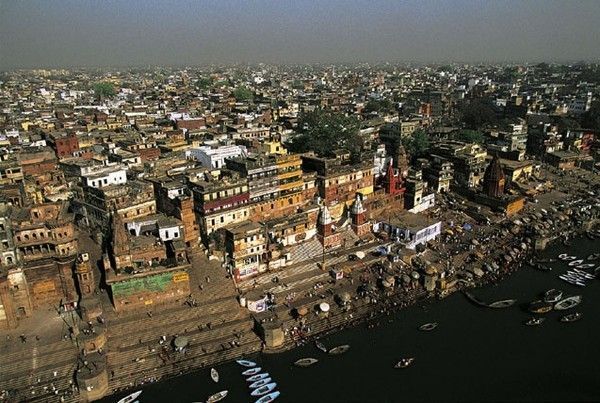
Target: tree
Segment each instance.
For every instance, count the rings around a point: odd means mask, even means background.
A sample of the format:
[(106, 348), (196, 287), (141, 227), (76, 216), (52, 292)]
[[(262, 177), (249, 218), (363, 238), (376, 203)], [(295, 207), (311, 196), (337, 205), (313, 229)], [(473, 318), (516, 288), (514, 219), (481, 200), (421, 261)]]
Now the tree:
[(484, 142), (484, 137), (482, 133), (478, 131), (474, 130), (464, 130), (460, 132), (455, 136), (456, 140), (465, 141), (463, 142), (472, 143), (483, 144)]
[(213, 83), (213, 81), (210, 77), (208, 78), (204, 77), (200, 77), (196, 83), (197, 88), (200, 89), (204, 90), (209, 88)]
[(582, 116), (582, 127), (588, 129), (597, 130), (595, 131), (600, 131), (600, 101), (594, 101), (591, 106), (589, 110), (585, 112)]
[(94, 85), (94, 91), (95, 95), (98, 99), (102, 100), (106, 98), (110, 98), (116, 95), (116, 91), (113, 84), (109, 82), (99, 82)]
[(299, 128), (297, 136), (293, 137), (289, 146), (290, 150), (294, 152), (300, 152), (314, 151), (317, 155), (324, 156), (331, 156), (333, 151), (339, 149), (347, 149), (351, 154), (351, 158), (353, 162), (357, 162), (361, 160), (362, 152), (364, 141), (359, 132), (360, 123), (356, 117), (352, 116), (347, 116), (335, 112), (318, 109), (314, 111), (302, 114), (298, 126)]
[(391, 101), (387, 99), (379, 100), (371, 99), (366, 103), (364, 110), (365, 113), (376, 112), (388, 112), (392, 111), (394, 107)]
[(245, 87), (237, 87), (233, 92), (233, 94), (237, 101), (240, 102), (251, 100), (253, 99), (254, 95), (252, 91)]
[(495, 124), (497, 120), (494, 108), (490, 103), (482, 99), (476, 99), (469, 103), (464, 105), (460, 109), (461, 119), (467, 128), (476, 130), (486, 125)]
[(427, 134), (422, 130), (415, 130), (412, 135), (406, 137), (402, 139), (402, 143), (407, 153), (411, 156), (418, 156), (424, 153), (430, 146), (429, 142), (429, 138)]

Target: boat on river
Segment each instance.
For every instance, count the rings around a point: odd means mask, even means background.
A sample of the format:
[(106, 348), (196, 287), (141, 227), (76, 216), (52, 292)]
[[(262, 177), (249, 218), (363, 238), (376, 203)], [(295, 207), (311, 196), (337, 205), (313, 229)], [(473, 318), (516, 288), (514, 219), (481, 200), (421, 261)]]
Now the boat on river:
[(142, 390), (139, 390), (128, 395), (119, 400), (117, 403), (130, 403), (134, 401), (142, 392)]
[(261, 367), (255, 367), (244, 371), (242, 373), (243, 376), (251, 376), (257, 374), (262, 370)]
[(564, 310), (572, 308), (580, 304), (582, 300), (582, 296), (580, 295), (576, 295), (578, 296), (574, 296), (566, 298), (561, 301), (557, 302), (554, 306), (554, 309), (559, 310)]
[(502, 300), (493, 302), (488, 305), (489, 308), (500, 309), (509, 307), (515, 304), (518, 301), (515, 299), (509, 299), (505, 300)]
[(552, 271), (552, 268), (548, 266), (538, 263), (537, 262), (534, 266), (535, 269), (542, 271), (549, 272), (547, 271)]
[(258, 388), (251, 392), (251, 396), (261, 396), (266, 394), (272, 391), (277, 387), (277, 383), (273, 382)]
[(333, 355), (337, 355), (342, 354), (346, 352), (350, 349), (350, 345), (342, 345), (335, 347), (328, 351), (329, 354)]
[(544, 293), (544, 300), (545, 302), (554, 303), (558, 302), (562, 297), (563, 293), (561, 290), (551, 289)]
[(307, 367), (312, 365), (318, 362), (318, 359), (312, 358), (308, 357), (310, 358), (303, 358), (298, 360), (294, 362), (294, 365), (298, 367)]
[(236, 360), (236, 362), (240, 365), (247, 367), (255, 367), (257, 364), (255, 362), (247, 360), (241, 359), (240, 360)]
[(271, 377), (267, 377), (267, 378), (262, 379), (252, 383), (249, 386), (250, 389), (254, 389), (262, 387), (267, 384), (271, 383), (272, 379)]
[(561, 317), (560, 320), (562, 322), (573, 322), (578, 320), (582, 318), (583, 316), (583, 314), (579, 312), (575, 312), (575, 313), (568, 314)]
[(395, 369), (400, 369), (409, 367), (414, 362), (415, 358), (414, 357), (411, 357), (407, 358), (403, 358), (398, 361), (394, 366)]
[(264, 379), (270, 376), (269, 373), (266, 372), (264, 373), (257, 374), (247, 378), (247, 381), (250, 382), (254, 382), (259, 380)]
[(540, 314), (546, 313), (552, 310), (553, 308), (553, 304), (540, 300), (531, 303), (528, 308), (530, 312)]
[(328, 351), (326, 347), (321, 341), (317, 340), (315, 340), (315, 346), (321, 351), (325, 353), (329, 352)]
[(545, 318), (537, 318), (533, 317), (526, 321), (525, 324), (528, 326), (536, 326), (541, 324), (544, 322)]
[(576, 266), (583, 263), (584, 261), (581, 259), (576, 259), (578, 260), (573, 260), (568, 263), (568, 267), (569, 266), (571, 267)]
[(587, 260), (594, 261), (600, 259), (600, 253), (596, 253), (589, 255), (587, 258)]
[(263, 396), (254, 403), (269, 403), (273, 401), (278, 397), (280, 396), (280, 392), (279, 391), (275, 391)]
[(207, 403), (215, 403), (222, 400), (227, 396), (228, 392), (228, 390), (224, 390), (212, 395), (207, 399)]
[(212, 380), (216, 383), (220, 382), (219, 381), (219, 375), (218, 371), (214, 368), (211, 368), (210, 375)]
[(424, 331), (430, 331), (435, 329), (438, 325), (438, 323), (436, 322), (431, 322), (433, 323), (428, 323), (424, 324), (419, 327), (419, 330)]

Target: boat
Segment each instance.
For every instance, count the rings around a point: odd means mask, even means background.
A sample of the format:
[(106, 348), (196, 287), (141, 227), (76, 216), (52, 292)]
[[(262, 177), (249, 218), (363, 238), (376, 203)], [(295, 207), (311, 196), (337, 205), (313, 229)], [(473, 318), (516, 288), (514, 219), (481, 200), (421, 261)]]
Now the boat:
[(213, 368), (211, 368), (210, 375), (212, 380), (216, 383), (220, 382), (219, 381), (219, 374), (217, 370)]
[(544, 300), (545, 302), (554, 303), (558, 302), (562, 297), (563, 293), (562, 291), (554, 289), (550, 289), (544, 293)]
[(568, 314), (561, 317), (560, 320), (562, 322), (573, 322), (578, 320), (582, 318), (583, 316), (583, 314), (579, 312), (575, 312), (575, 313)]
[(272, 391), (277, 387), (277, 383), (273, 382), (258, 388), (251, 392), (251, 396), (261, 396), (266, 394)]
[(247, 367), (255, 367), (257, 364), (255, 362), (247, 360), (240, 359), (235, 361), (240, 365)]
[(337, 355), (342, 354), (346, 352), (350, 349), (350, 346), (348, 345), (340, 345), (329, 350), (328, 353), (332, 355)]
[(294, 362), (294, 365), (300, 367), (307, 367), (316, 363), (317, 361), (318, 363), (318, 359), (312, 358), (303, 358)]
[(516, 299), (507, 299), (509, 300), (504, 300), (493, 302), (488, 305), (489, 308), (493, 308), (497, 309), (510, 307), (510, 306), (514, 305), (517, 301)]
[(251, 376), (257, 374), (262, 370), (261, 367), (255, 367), (244, 371), (242, 373), (243, 376)]
[(552, 271), (552, 268), (548, 266), (541, 264), (540, 265), (539, 263), (534, 265), (534, 268), (541, 271), (547, 271), (545, 272)]
[(587, 260), (594, 261), (594, 260), (598, 260), (600, 257), (600, 253), (596, 253), (589, 255), (587, 258)]
[(249, 382), (253, 382), (266, 378), (270, 376), (269, 373), (265, 373), (267, 372), (263, 373), (262, 373), (251, 376), (247, 378), (248, 383)]
[(582, 300), (582, 296), (579, 295), (566, 298), (561, 301), (557, 302), (554, 306), (554, 309), (559, 310), (564, 310), (572, 308), (580, 304)]
[(590, 231), (586, 231), (585, 234), (587, 238), (591, 240), (595, 240), (596, 239), (595, 235), (591, 232)]
[(279, 391), (275, 391), (263, 396), (254, 403), (268, 403), (273, 401), (278, 397), (280, 396), (280, 392)]
[(571, 267), (576, 266), (583, 263), (583, 260), (581, 259), (576, 259), (578, 260), (573, 260), (568, 263), (568, 267), (569, 266)]
[(249, 388), (254, 389), (259, 388), (270, 383), (272, 380), (271, 376), (266, 378), (262, 379), (252, 383), (249, 386)]
[(595, 266), (595, 264), (589, 263), (583, 263), (585, 264), (581, 264), (575, 267), (578, 269), (584, 269), (591, 268)]
[(406, 368), (409, 366), (414, 362), (415, 358), (411, 357), (409, 358), (403, 358), (398, 361), (394, 366), (394, 368), (398, 369), (402, 368)]
[(431, 322), (433, 323), (428, 323), (424, 324), (419, 327), (419, 330), (424, 331), (430, 331), (435, 329), (438, 325), (438, 323), (436, 322)]
[(539, 300), (531, 303), (528, 308), (530, 312), (540, 314), (546, 313), (552, 310), (553, 308), (553, 304)]
[(526, 325), (531, 326), (536, 326), (541, 324), (546, 319), (544, 318), (537, 318), (533, 317), (535, 318), (530, 318), (529, 320), (525, 322)]
[(591, 279), (590, 280), (595, 278), (595, 276), (583, 270), (576, 268), (575, 267), (574, 271), (576, 274), (587, 279)]
[(317, 340), (315, 340), (315, 346), (320, 350), (325, 353), (328, 351), (326, 347), (321, 341)]
[(207, 403), (214, 403), (222, 400), (227, 396), (228, 392), (228, 390), (224, 390), (212, 395), (207, 399)]
[(118, 403), (130, 403), (136, 400), (136, 399), (142, 392), (142, 390), (139, 390), (124, 397), (117, 402)]
[(565, 253), (561, 253), (563, 254), (559, 254), (558, 257), (558, 258), (562, 260), (567, 260), (565, 259), (569, 256)]

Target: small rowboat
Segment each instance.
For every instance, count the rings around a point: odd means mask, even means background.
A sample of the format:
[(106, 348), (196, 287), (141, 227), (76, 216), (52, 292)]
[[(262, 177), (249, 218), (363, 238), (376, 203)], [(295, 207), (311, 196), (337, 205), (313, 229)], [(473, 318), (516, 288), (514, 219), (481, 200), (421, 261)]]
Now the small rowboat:
[(303, 358), (294, 362), (294, 365), (300, 367), (307, 367), (312, 365), (319, 361), (318, 360), (314, 358)]
[(580, 304), (582, 300), (582, 296), (578, 295), (563, 299), (563, 300), (555, 304), (554, 309), (559, 310), (564, 310), (572, 308)]
[(269, 373), (261, 373), (252, 376), (248, 378), (247, 379), (248, 382), (253, 382), (266, 378), (270, 376)]
[(562, 316), (560, 319), (561, 322), (573, 322), (578, 320), (582, 318), (583, 316), (583, 314), (579, 312), (575, 312), (567, 315)]
[(528, 326), (535, 326), (539, 325), (544, 322), (545, 318), (530, 318), (525, 324)]
[(257, 403), (269, 403), (273, 401), (278, 397), (280, 396), (280, 392), (279, 391), (275, 391), (262, 397), (254, 402)]
[(341, 345), (336, 347), (335, 347), (328, 351), (329, 354), (333, 355), (337, 355), (342, 354), (346, 352), (350, 349), (350, 346), (348, 345)]
[(222, 400), (227, 396), (228, 392), (227, 390), (224, 390), (212, 395), (207, 399), (207, 403), (214, 403)]
[(213, 368), (211, 368), (210, 375), (212, 380), (216, 383), (220, 382), (219, 381), (219, 374), (217, 370)]
[(419, 327), (419, 330), (424, 331), (430, 331), (435, 329), (438, 325), (438, 323), (434, 322), (432, 323), (428, 323), (424, 324)]
[(269, 377), (262, 379), (252, 383), (252, 384), (249, 385), (249, 388), (254, 389), (259, 388), (270, 383), (272, 379), (270, 378), (272, 377)]
[(326, 347), (323, 343), (318, 340), (315, 340), (315, 346), (320, 350), (325, 353), (328, 351)]
[(403, 358), (397, 362), (394, 366), (394, 368), (399, 369), (404, 368), (408, 368), (406, 367), (411, 366), (415, 359), (414, 357), (411, 357), (407, 358)]
[(117, 403), (129, 403), (134, 401), (142, 392), (143, 391), (139, 390), (126, 396), (118, 401)]
[(259, 388), (258, 388), (251, 392), (251, 396), (261, 396), (266, 394), (270, 392), (276, 388), (277, 387), (277, 383), (273, 382), (265, 385)]
[(243, 376), (251, 376), (257, 374), (262, 370), (261, 367), (255, 367), (244, 371), (242, 373)]
[(237, 363), (242, 366), (249, 367), (255, 367), (257, 364), (255, 362), (247, 360), (239, 359), (241, 360), (236, 360)]

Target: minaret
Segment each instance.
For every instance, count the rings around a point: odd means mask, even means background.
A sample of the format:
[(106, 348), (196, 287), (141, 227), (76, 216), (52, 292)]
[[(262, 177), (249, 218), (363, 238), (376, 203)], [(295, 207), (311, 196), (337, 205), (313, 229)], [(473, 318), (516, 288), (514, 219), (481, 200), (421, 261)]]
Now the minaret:
[(355, 199), (350, 209), (352, 223), (351, 227), (354, 232), (360, 237), (370, 232), (370, 225), (367, 221), (366, 216), (366, 211), (363, 206), (360, 194), (356, 194)]
[(341, 245), (341, 234), (337, 232), (334, 232), (332, 226), (333, 222), (329, 211), (326, 206), (321, 206), (319, 214), (317, 220), (317, 237), (325, 249), (337, 247)]

